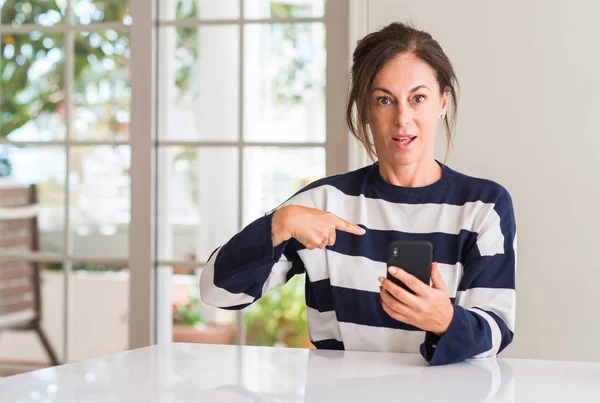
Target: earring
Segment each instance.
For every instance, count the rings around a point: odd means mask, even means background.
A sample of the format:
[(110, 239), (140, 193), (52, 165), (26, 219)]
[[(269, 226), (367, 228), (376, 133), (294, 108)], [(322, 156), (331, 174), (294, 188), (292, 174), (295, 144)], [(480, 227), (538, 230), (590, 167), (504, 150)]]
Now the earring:
[(440, 116), (440, 120), (443, 120), (445, 116), (446, 115), (442, 114)]

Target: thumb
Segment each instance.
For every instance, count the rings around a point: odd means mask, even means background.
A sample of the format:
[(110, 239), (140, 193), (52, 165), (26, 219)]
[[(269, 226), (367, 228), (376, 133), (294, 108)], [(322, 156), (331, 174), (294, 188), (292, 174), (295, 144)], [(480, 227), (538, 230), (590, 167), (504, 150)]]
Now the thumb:
[(431, 276), (432, 284), (433, 288), (441, 290), (446, 291), (446, 285), (439, 271), (437, 261), (432, 264)]

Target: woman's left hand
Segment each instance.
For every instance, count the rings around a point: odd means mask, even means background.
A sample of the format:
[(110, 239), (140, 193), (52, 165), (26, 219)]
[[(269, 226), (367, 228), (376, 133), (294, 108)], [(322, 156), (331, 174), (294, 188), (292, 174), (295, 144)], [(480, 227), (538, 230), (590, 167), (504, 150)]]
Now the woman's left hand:
[(414, 292), (414, 295), (381, 276), (379, 280), (382, 285), (380, 289), (383, 308), (388, 315), (397, 320), (415, 326), (425, 331), (429, 331), (439, 336), (443, 335), (451, 323), (454, 313), (454, 308), (447, 293), (446, 286), (437, 268), (437, 263), (433, 263), (431, 273), (432, 287), (424, 283), (416, 277), (397, 267), (390, 267), (389, 272)]

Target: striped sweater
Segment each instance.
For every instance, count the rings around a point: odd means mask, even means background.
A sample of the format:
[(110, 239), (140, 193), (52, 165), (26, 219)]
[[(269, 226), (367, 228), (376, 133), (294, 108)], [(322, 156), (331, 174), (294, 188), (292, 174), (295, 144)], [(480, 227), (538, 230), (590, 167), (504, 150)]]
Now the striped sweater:
[[(200, 283), (201, 298), (207, 304), (226, 309), (243, 309), (273, 288), (283, 285), (294, 275), (306, 272), (305, 293), (310, 338), (316, 348), (419, 353), (432, 365), (448, 364), (469, 358), (494, 357), (512, 342), (515, 322), (516, 226), (511, 197), (505, 188), (492, 181), (470, 177), (443, 166), (441, 180), (425, 187), (413, 188), (395, 186), (383, 180), (376, 163), (355, 171), (318, 180), (300, 190), (282, 205), (301, 205), (328, 211), (366, 229), (366, 234), (359, 236), (337, 230), (335, 245), (322, 249), (309, 250), (293, 238), (276, 247), (272, 245), (271, 230), (273, 211), (249, 224), (225, 244), (213, 252), (202, 272)], [(433, 257), (447, 286), (449, 297), (454, 305), (454, 315), (446, 333), (441, 337), (393, 319), (383, 310), (380, 302), (378, 276), (386, 276), (386, 261), (389, 242), (397, 239), (430, 241), (433, 245)]]

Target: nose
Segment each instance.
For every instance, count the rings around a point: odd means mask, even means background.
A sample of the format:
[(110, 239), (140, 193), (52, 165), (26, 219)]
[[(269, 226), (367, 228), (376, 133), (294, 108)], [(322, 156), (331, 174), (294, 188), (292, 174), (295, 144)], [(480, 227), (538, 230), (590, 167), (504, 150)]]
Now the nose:
[(412, 118), (412, 112), (408, 106), (401, 102), (398, 102), (395, 111), (395, 124), (399, 127), (405, 126), (405, 125), (409, 124)]

